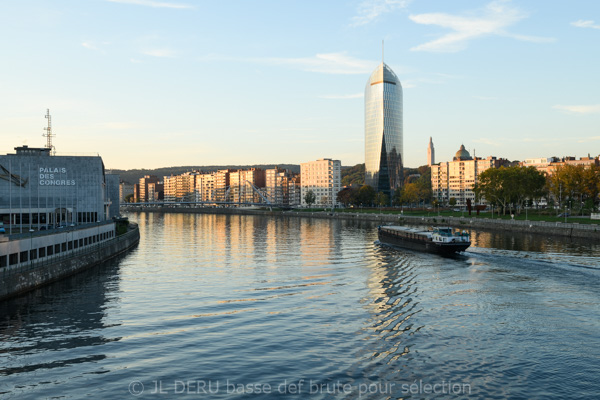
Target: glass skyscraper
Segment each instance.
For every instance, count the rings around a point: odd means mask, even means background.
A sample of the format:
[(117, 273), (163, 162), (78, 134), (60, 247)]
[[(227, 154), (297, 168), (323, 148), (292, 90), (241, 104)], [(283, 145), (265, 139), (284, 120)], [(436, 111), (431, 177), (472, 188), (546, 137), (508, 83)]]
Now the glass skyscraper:
[(401, 84), (397, 76), (383, 61), (371, 75), (365, 88), (365, 183), (371, 186), (377, 191), (392, 195), (394, 191), (402, 186), (403, 180), (403, 130), (402, 89)]

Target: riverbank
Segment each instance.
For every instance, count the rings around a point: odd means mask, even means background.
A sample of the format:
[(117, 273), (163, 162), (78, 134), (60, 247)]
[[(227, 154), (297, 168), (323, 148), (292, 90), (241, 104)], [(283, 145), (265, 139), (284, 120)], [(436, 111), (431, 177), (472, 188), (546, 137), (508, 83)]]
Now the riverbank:
[[(135, 224), (130, 224), (129, 231), (108, 241), (101, 242), (94, 239), (94, 244), (86, 248), (72, 249), (72, 245), (67, 247), (71, 250), (27, 262), (0, 268), (0, 301), (16, 296), (52, 282), (59, 280), (101, 263), (119, 255), (136, 246), (140, 240), (139, 227)], [(16, 240), (15, 247), (20, 246)]]
[(300, 217), (355, 220), (360, 221), (370, 221), (382, 224), (394, 223), (400, 225), (444, 225), (464, 229), (473, 229), (485, 231), (505, 231), (588, 239), (600, 239), (600, 228), (594, 224), (588, 224), (519, 220), (513, 220), (486, 218), (431, 216), (413, 216), (396, 214), (358, 213), (343, 213), (327, 211), (316, 212), (308, 211), (274, 211), (238, 208), (149, 207), (126, 206), (121, 208), (124, 211), (140, 211), (162, 213), (191, 213), (237, 215), (254, 215), (278, 217)]

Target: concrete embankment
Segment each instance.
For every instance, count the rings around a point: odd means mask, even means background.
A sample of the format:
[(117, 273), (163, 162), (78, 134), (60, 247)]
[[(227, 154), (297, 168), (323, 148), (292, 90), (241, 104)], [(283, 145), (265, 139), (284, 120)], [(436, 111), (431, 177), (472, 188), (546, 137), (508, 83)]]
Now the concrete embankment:
[(138, 225), (131, 224), (132, 228), (126, 233), (106, 242), (81, 250), (76, 250), (40, 261), (34, 261), (30, 263), (0, 268), (0, 301), (26, 292), (46, 284), (63, 278), (108, 260), (132, 248), (139, 243), (140, 236)]
[(600, 239), (600, 226), (595, 224), (587, 224), (518, 220), (509, 220), (485, 218), (430, 216), (410, 216), (395, 214), (358, 213), (316, 212), (251, 210), (232, 208), (205, 208), (167, 207), (124, 207), (125, 211), (139, 211), (165, 213), (196, 213), (242, 215), (255, 215), (279, 217), (303, 217), (368, 221), (384, 224), (392, 223), (402, 225), (418, 225), (437, 226), (442, 225), (465, 229), (473, 229), (481, 231), (506, 231), (589, 239)]

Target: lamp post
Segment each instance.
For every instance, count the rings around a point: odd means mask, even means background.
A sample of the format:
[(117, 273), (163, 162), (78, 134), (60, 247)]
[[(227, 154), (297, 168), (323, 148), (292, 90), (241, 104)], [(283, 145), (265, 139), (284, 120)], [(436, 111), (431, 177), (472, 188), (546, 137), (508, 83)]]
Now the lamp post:
[(32, 256), (31, 258), (33, 251), (32, 236), (34, 231), (31, 227), (29, 230), (30, 236), (30, 244), (29, 257), (30, 265), (32, 265), (33, 261)]

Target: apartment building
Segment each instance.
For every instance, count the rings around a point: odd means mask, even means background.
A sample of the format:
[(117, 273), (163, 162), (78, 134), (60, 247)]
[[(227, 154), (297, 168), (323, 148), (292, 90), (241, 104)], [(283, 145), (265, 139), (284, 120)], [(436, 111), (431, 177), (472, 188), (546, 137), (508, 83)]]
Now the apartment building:
[(325, 158), (301, 164), (301, 205), (306, 207), (305, 197), (309, 190), (315, 194), (316, 200), (314, 205), (319, 206), (333, 206), (338, 205), (337, 199), (337, 195), (341, 188), (341, 161)]
[(478, 177), (480, 173), (490, 168), (498, 168), (501, 166), (508, 166), (510, 163), (506, 160), (490, 156), (485, 158), (472, 157), (462, 144), (460, 148), (456, 153), (452, 161), (448, 162), (442, 162), (431, 166), (431, 176), (432, 192), (433, 198), (446, 205), (452, 198), (456, 199), (456, 206), (465, 206), (468, 199), (475, 205), (475, 195), (473, 191)]

